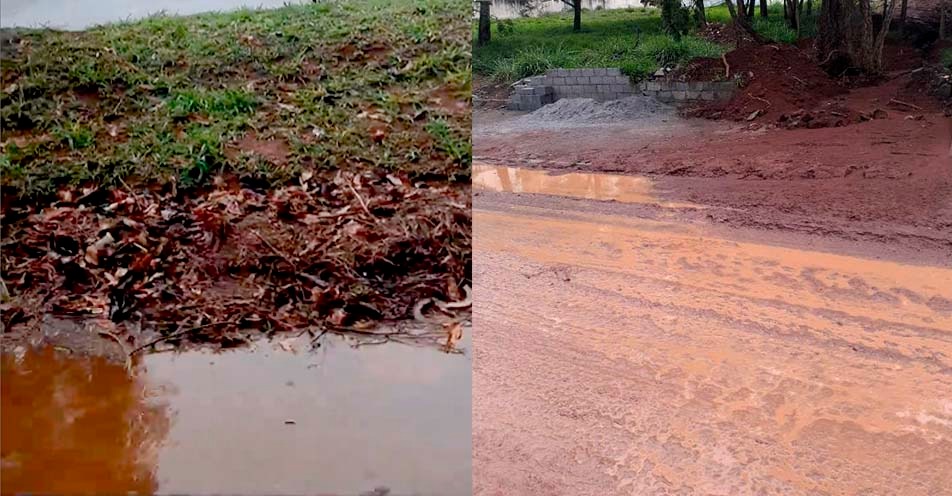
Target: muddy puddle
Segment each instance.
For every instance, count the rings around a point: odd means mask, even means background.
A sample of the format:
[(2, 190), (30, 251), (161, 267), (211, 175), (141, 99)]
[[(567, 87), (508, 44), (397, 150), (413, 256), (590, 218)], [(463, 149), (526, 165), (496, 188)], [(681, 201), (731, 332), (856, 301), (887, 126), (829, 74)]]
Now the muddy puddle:
[(226, 352), (194, 351), (143, 356), (129, 375), (123, 365), (97, 358), (77, 358), (60, 349), (19, 347), (2, 355), (2, 492), (80, 493), (361, 494), (389, 490), (391, 494), (469, 494), (471, 486), (470, 359), (468, 333), (461, 344), (462, 354), (447, 354), (431, 348), (392, 343), (354, 348), (353, 341), (328, 335), (313, 350), (307, 338), (258, 343), (248, 348)]
[(699, 208), (699, 206), (687, 203), (671, 202), (661, 199), (652, 181), (646, 177), (574, 172), (557, 175), (547, 171), (481, 164), (474, 164), (473, 186), (478, 189), (501, 192), (538, 194), (627, 203), (656, 204), (671, 208)]

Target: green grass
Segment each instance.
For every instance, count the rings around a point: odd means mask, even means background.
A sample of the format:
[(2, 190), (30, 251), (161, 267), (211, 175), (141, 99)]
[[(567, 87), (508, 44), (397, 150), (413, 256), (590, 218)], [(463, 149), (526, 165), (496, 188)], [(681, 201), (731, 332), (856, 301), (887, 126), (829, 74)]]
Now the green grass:
[[(665, 65), (671, 65), (698, 57), (717, 57), (730, 48), (690, 35), (677, 42), (662, 32), (660, 14), (657, 9), (631, 9), (584, 11), (582, 18), (582, 33), (572, 33), (572, 13), (560, 13), (531, 18), (524, 18), (501, 22), (494, 21), (491, 41), (487, 46), (473, 47), (473, 71), (503, 82), (509, 82), (557, 68), (617, 67), (636, 80), (641, 79)], [(767, 20), (756, 17), (754, 28), (768, 39), (780, 42), (791, 43), (796, 41), (796, 33), (784, 24), (781, 5), (771, 5)], [(726, 5), (707, 9), (708, 21), (728, 22), (730, 18)], [(804, 36), (810, 34), (804, 29)]]
[(571, 13), (564, 13), (512, 20), (510, 32), (502, 33), (494, 26), (491, 44), (473, 49), (473, 72), (502, 81), (511, 81), (524, 77), (542, 73), (552, 68), (619, 67), (635, 79), (641, 78), (655, 71), (660, 65), (701, 56), (719, 56), (726, 48), (689, 35), (679, 43), (662, 33), (660, 18), (656, 10), (627, 9), (590, 11), (583, 12), (582, 32), (573, 34)]
[(940, 61), (943, 66), (949, 69), (952, 69), (952, 48), (946, 48), (941, 51), (940, 56)]
[[(798, 40), (796, 31), (790, 28), (783, 16), (783, 6), (779, 3), (770, 3), (768, 7), (768, 17), (765, 19), (760, 17), (759, 5), (755, 10), (753, 25), (755, 31), (769, 40), (781, 43), (794, 43)], [(800, 38), (814, 37), (816, 33), (816, 9), (813, 14), (808, 15), (804, 12), (801, 22), (801, 29)], [(707, 8), (706, 14), (709, 21), (725, 23), (730, 21), (729, 11), (725, 5)], [(815, 9), (818, 8), (818, 2), (815, 2)]]
[[(334, 0), (271, 10), (247, 10), (182, 17), (155, 16), (143, 20), (107, 25), (80, 32), (19, 30), (19, 50), (3, 57), (0, 78), (0, 172), (5, 193), (23, 197), (47, 196), (63, 185), (90, 183), (113, 185), (175, 181), (185, 185), (199, 185), (220, 172), (277, 183), (293, 178), (304, 168), (319, 170), (377, 167), (423, 177), (468, 178), (470, 113), (434, 103), (434, 93), (468, 101), (471, 84), (471, 61), (468, 34), (470, 4), (462, 0)], [(266, 159), (238, 145), (251, 133), (259, 140), (279, 140), (289, 151), (285, 159)], [(383, 139), (370, 130), (385, 126)]]

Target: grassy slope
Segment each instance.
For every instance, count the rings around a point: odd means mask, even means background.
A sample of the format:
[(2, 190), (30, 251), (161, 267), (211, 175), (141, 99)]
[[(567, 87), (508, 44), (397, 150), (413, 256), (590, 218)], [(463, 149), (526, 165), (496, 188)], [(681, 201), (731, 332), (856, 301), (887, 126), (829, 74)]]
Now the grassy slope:
[(160, 17), (98, 27), (83, 32), (25, 31), (14, 55), (4, 54), (0, 91), (0, 127), (3, 131), (0, 165), (6, 194), (42, 197), (63, 184), (129, 184), (174, 181), (187, 186), (200, 184), (221, 170), (273, 184), (295, 177), (303, 167), (327, 170), (373, 166), (420, 175), (467, 179), (470, 151), (468, 101), (471, 83), (467, 35), (469, 5), (459, 0), (427, 0), (423, 1), (347, 0), (261, 11), (250, 10), (183, 17)]
[[(662, 65), (685, 61), (693, 58), (718, 56), (728, 48), (693, 36), (687, 36), (679, 44), (662, 32), (659, 11), (655, 9), (625, 9), (621, 10), (602, 10), (583, 13), (581, 33), (573, 33), (571, 13), (552, 14), (534, 18), (515, 19), (504, 24), (512, 27), (510, 31), (500, 33), (498, 22), (493, 25), (492, 42), (486, 46), (473, 48), (473, 67), (475, 72), (502, 81), (511, 81), (527, 76), (542, 73), (549, 68), (619, 67), (632, 77), (641, 78), (655, 71)], [(795, 34), (784, 25), (780, 5), (772, 5), (768, 20), (756, 19), (755, 24), (756, 29), (768, 38), (789, 43), (795, 40)], [(725, 6), (706, 9), (708, 21), (727, 22), (730, 18)]]

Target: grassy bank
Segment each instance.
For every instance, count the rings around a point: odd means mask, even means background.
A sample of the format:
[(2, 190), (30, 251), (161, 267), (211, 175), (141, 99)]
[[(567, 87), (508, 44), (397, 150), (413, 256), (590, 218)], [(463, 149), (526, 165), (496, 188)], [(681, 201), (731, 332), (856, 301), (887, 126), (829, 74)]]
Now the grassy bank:
[(3, 342), (24, 343), (43, 330), (44, 315), (65, 315), (85, 322), (144, 353), (155, 344), (207, 341), (233, 347), (262, 332), (365, 332), (377, 322), (409, 319), (420, 300), (461, 301), (470, 277), (470, 68), (468, 3), (461, 0), (328, 0), (317, 4), (182, 17), (158, 17), (75, 32), (37, 31), (3, 32), (0, 95), (3, 248), (0, 259), (4, 297), (0, 326)]
[(6, 194), (41, 197), (62, 185), (93, 183), (112, 185), (174, 181), (185, 186), (199, 185), (221, 171), (272, 185), (296, 177), (302, 169), (331, 170), (370, 166), (415, 174), (465, 178), (468, 174), (470, 61), (467, 45), (467, 4), (458, 0), (403, 1), (358, 0), (293, 6), (267, 11), (248, 10), (183, 17), (159, 17), (98, 27), (83, 32), (25, 31), (3, 34), (14, 41), (3, 48), (0, 125), (3, 130), (0, 164)]
[[(553, 68), (618, 67), (634, 79), (640, 79), (654, 72), (660, 67), (700, 57), (715, 57), (731, 48), (691, 35), (677, 42), (662, 32), (660, 14), (657, 9), (587, 10), (582, 17), (582, 33), (573, 33), (571, 12), (499, 22), (494, 21), (491, 44), (473, 49), (473, 68), (476, 73), (505, 82), (540, 73)], [(756, 18), (755, 29), (766, 37), (775, 41), (794, 42), (797, 34), (785, 25), (780, 5), (771, 5), (768, 19)], [(728, 22), (730, 18), (726, 7), (720, 6), (707, 9), (708, 20), (715, 22)]]

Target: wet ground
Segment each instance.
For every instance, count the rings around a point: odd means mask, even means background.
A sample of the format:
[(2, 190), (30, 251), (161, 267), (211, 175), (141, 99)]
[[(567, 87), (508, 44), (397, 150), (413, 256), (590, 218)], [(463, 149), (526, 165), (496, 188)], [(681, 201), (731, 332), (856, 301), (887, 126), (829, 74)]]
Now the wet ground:
[(461, 344), (464, 354), (446, 354), (432, 348), (391, 343), (353, 347), (355, 342), (327, 334), (313, 350), (309, 337), (257, 343), (250, 348), (214, 353), (199, 350), (182, 353), (159, 353), (145, 356), (130, 376), (121, 363), (73, 356), (62, 348), (31, 349), (23, 347), (2, 355), (2, 492), (78, 493), (303, 494), (358, 494), (386, 488), (393, 494), (458, 495), (471, 493), (470, 359), (468, 329)]
[[(556, 134), (527, 131), (503, 137), (475, 129), (474, 153), (483, 159), (474, 179), (474, 282), (476, 289), (473, 388), (474, 494), (620, 495), (637, 494), (816, 494), (945, 495), (952, 484), (952, 274), (948, 233), (940, 228), (951, 207), (939, 170), (952, 165), (946, 158), (948, 122), (937, 121), (915, 136), (912, 126), (894, 123), (893, 133), (919, 140), (915, 152), (901, 139), (887, 139), (896, 153), (917, 153), (901, 164), (889, 156), (863, 155), (861, 163), (844, 151), (849, 132), (827, 129), (826, 155), (813, 132), (790, 131), (778, 136), (737, 135), (727, 126), (702, 136), (691, 123), (664, 141), (617, 127)], [(853, 166), (913, 173), (889, 184), (884, 178), (809, 180), (789, 171), (796, 168), (837, 169)], [(778, 173), (774, 180), (741, 180), (730, 172), (712, 172), (719, 166)], [(888, 130), (875, 123), (853, 139), (884, 140)], [(684, 166), (696, 167), (684, 177), (658, 172)], [(792, 146), (753, 156), (779, 140)], [(913, 203), (893, 203), (919, 189), (920, 197)], [(620, 177), (603, 173), (613, 168), (626, 172)]]
[(0, 9), (4, 14), (0, 17), (0, 27), (45, 27), (74, 30), (83, 29), (99, 24), (136, 19), (163, 12), (172, 15), (184, 15), (214, 11), (226, 11), (241, 8), (277, 8), (285, 5), (304, 2), (291, 0), (204, 0), (200, 2), (181, 0), (162, 0), (156, 1), (130, 0), (1, 0)]
[[(474, 114), (474, 159), (488, 165), (565, 172), (597, 172), (650, 177), (667, 202), (685, 202), (709, 207), (702, 222), (730, 229), (755, 229), (768, 235), (805, 234), (822, 243), (841, 240), (880, 246), (872, 256), (952, 263), (952, 120), (936, 112), (907, 113), (891, 111), (887, 118), (844, 127), (815, 129), (748, 131), (739, 124), (674, 118), (651, 127), (625, 122), (589, 123), (572, 128), (563, 123), (535, 128), (512, 124), (525, 122), (518, 113), (480, 110)], [(859, 110), (875, 104), (861, 92), (849, 96), (848, 103)], [(613, 205), (586, 206), (608, 212)]]
[[(610, 201), (616, 201), (624, 203), (656, 203), (653, 182), (644, 177), (585, 173), (570, 173), (552, 174), (543, 170), (534, 170), (478, 164), (474, 164), (473, 186), (477, 188), (509, 193), (528, 193)], [(662, 206), (685, 207), (692, 207), (692, 205), (667, 202), (659, 202)]]

